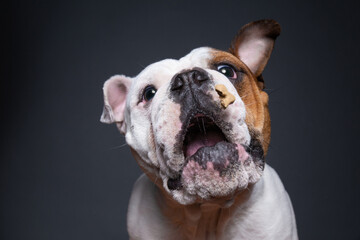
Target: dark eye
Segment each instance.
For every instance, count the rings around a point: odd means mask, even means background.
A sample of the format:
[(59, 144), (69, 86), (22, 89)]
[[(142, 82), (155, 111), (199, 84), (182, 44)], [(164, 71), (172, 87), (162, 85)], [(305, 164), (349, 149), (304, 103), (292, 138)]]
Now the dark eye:
[(232, 79), (236, 79), (237, 77), (236, 70), (235, 72), (234, 68), (228, 65), (224, 64), (217, 66), (217, 71), (218, 71), (227, 77)]
[(148, 101), (150, 101), (155, 95), (157, 90), (156, 89), (154, 86), (148, 86), (144, 89), (143, 96), (143, 100)]

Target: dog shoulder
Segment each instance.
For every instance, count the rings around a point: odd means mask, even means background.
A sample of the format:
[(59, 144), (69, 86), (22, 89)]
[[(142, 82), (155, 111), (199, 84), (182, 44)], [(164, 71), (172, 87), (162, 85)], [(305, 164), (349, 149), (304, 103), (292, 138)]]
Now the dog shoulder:
[(130, 236), (130, 239), (141, 239), (147, 230), (147, 225), (143, 226), (142, 222), (146, 222), (146, 220), (149, 216), (148, 211), (152, 209), (151, 202), (152, 204), (154, 200), (151, 191), (154, 187), (150, 181), (145, 174), (142, 174), (137, 180), (134, 184), (129, 202), (128, 210), (127, 215), (127, 224), (128, 232)]
[[(254, 205), (254, 208), (258, 210), (258, 213), (262, 215), (264, 218), (257, 219), (262, 223), (264, 228), (267, 228), (267, 233), (276, 236), (275, 240), (276, 239), (297, 239), (297, 233), (295, 217), (292, 205), (288, 194), (279, 176), (275, 170), (267, 164), (265, 168), (263, 177), (260, 182), (255, 185), (257, 185), (254, 190), (254, 194), (251, 199), (254, 201), (253, 197), (257, 197), (257, 201)], [(258, 195), (262, 195), (260, 199)]]
[(231, 219), (227, 233), (227, 239), (286, 239), (297, 240), (297, 235), (295, 218), (290, 199), (278, 175), (274, 169), (268, 165), (265, 165), (264, 173), (260, 181), (254, 185), (250, 197), (247, 202), (236, 210), (233, 219)]
[(143, 173), (137, 180), (134, 185), (129, 203), (128, 211), (127, 216), (127, 226), (130, 239), (167, 239), (163, 236), (167, 234), (166, 224), (167, 225), (166, 221), (161, 213), (163, 213), (159, 206), (156, 195), (158, 190), (154, 183), (150, 181), (148, 177)]

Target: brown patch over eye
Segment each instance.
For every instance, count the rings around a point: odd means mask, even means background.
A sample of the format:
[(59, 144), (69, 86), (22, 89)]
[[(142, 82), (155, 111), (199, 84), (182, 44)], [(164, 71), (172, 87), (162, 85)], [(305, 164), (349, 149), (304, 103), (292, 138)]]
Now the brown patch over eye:
[(261, 75), (260, 75), (257, 80), (253, 75), (251, 71), (242, 61), (232, 54), (228, 52), (217, 50), (214, 49), (212, 53), (213, 57), (213, 58), (210, 63), (210, 67), (215, 70), (219, 71), (218, 67), (223, 65), (227, 65), (232, 67), (236, 72), (237, 75), (235, 80), (230, 77), (230, 78), (225, 74), (238, 90), (239, 91), (244, 81), (254, 81), (260, 90), (264, 90), (264, 82)]
[(214, 50), (212, 54), (213, 54), (213, 58), (209, 64), (211, 68), (218, 71), (224, 75), (232, 82), (235, 87), (239, 90), (241, 84), (244, 79), (248, 74), (250, 72), (244, 63), (241, 62), (238, 58), (231, 54), (227, 52), (216, 50)]
[(217, 66), (223, 64), (231, 65), (232, 66), (238, 71), (243, 72), (247, 72), (247, 68), (245, 64), (241, 62), (238, 58), (231, 54), (223, 51), (214, 50), (213, 53), (213, 58), (210, 64), (212, 66)]

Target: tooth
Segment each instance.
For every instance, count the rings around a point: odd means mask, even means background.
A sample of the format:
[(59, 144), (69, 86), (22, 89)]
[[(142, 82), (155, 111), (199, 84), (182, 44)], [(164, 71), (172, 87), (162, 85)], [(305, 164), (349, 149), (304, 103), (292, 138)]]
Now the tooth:
[(218, 94), (219, 95), (221, 104), (225, 110), (230, 104), (231, 104), (235, 101), (235, 97), (228, 91), (225, 85), (221, 84), (217, 84), (215, 87), (215, 89)]

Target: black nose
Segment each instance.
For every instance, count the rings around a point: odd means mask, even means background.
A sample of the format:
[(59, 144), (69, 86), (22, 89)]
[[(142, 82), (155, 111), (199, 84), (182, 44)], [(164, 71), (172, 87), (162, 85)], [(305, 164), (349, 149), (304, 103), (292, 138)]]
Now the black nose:
[(174, 76), (170, 84), (170, 89), (173, 91), (181, 90), (184, 86), (193, 84), (200, 85), (205, 81), (210, 79), (208, 73), (204, 70), (200, 68), (195, 68), (193, 69), (184, 71)]

